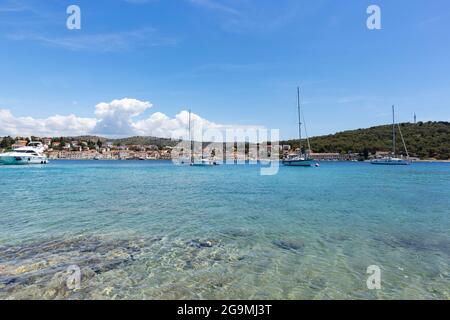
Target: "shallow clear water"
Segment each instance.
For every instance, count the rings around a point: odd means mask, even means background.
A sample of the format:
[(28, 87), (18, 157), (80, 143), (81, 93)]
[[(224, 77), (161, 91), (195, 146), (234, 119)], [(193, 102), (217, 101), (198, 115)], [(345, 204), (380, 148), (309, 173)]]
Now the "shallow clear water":
[[(366, 163), (323, 163), (320, 168), (281, 168), (276, 176), (260, 176), (259, 166), (179, 167), (163, 161), (79, 161), (54, 161), (46, 166), (20, 167), (0, 166), (0, 299), (14, 298), (83, 299), (267, 299), (450, 299), (450, 164), (419, 163), (405, 167), (373, 166)], [(66, 287), (67, 267), (74, 264), (82, 269), (81, 289), (73, 291)], [(378, 265), (381, 269), (382, 290), (368, 290), (366, 285), (368, 265)]]

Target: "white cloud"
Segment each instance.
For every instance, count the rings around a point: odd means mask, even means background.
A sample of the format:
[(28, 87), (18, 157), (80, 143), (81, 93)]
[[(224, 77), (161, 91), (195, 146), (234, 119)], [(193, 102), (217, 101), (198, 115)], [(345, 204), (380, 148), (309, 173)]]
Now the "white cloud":
[(145, 4), (150, 3), (157, 2), (160, 0), (126, 0), (124, 1), (132, 4)]
[[(172, 118), (160, 112), (156, 112), (144, 119), (137, 121), (136, 117), (141, 115), (153, 106), (149, 101), (142, 101), (135, 99), (126, 98), (118, 100), (114, 100), (108, 103), (102, 102), (95, 106), (95, 118), (81, 118), (72, 114), (67, 116), (57, 115), (42, 119), (37, 119), (30, 117), (16, 117), (8, 110), (0, 108), (0, 135), (27, 136), (33, 135), (40, 136), (72, 136), (92, 134), (104, 136), (119, 137), (136, 135), (164, 137), (177, 139), (182, 137), (186, 139), (189, 135), (189, 112), (185, 110), (181, 111)], [(264, 128), (260, 126), (225, 125), (213, 122), (191, 113), (191, 122), (193, 130), (214, 130), (219, 131), (224, 135), (226, 129), (235, 129)]]
[(109, 103), (102, 102), (96, 105), (95, 114), (98, 120), (96, 127), (94, 129), (94, 133), (110, 135), (127, 135), (134, 134), (134, 126), (132, 120), (132, 118), (141, 114), (152, 106), (151, 102), (141, 101), (134, 99), (125, 98), (120, 100), (114, 100)]
[(47, 35), (28, 31), (19, 31), (11, 32), (5, 36), (10, 40), (21, 41), (35, 41), (49, 46), (62, 48), (72, 51), (83, 51), (108, 52), (125, 51), (145, 47), (156, 47), (173, 46), (177, 44), (177, 39), (160, 35), (156, 29), (149, 27), (129, 31), (114, 32), (110, 33), (82, 34), (58, 36)]
[(86, 134), (90, 132), (96, 125), (96, 119), (86, 118), (81, 118), (74, 115), (65, 116), (57, 115), (44, 119), (35, 119), (31, 117), (16, 117), (8, 110), (0, 109), (0, 134), (5, 135), (14, 135), (27, 136), (31, 135), (46, 136), (60, 136)]
[[(173, 118), (171, 118), (162, 113), (158, 112), (153, 114), (148, 118), (137, 122), (133, 124), (136, 133), (140, 135), (146, 135), (168, 137), (178, 138), (180, 137), (187, 138), (189, 135), (189, 111), (181, 111)], [(193, 131), (200, 128), (204, 130), (220, 128), (221, 126), (202, 118), (194, 113), (191, 113), (191, 122)]]
[(198, 6), (213, 10), (224, 12), (235, 15), (239, 15), (241, 13), (235, 9), (229, 6), (223, 4), (217, 1), (209, 0), (190, 0), (190, 4), (191, 3)]
[(5, 1), (0, 6), (0, 13), (11, 13), (27, 11), (33, 11), (32, 8), (26, 5), (15, 0), (7, 0)]
[(299, 23), (303, 25), (308, 20), (304, 17), (308, 17), (318, 11), (323, 9), (324, 4), (319, 1), (300, 1), (296, 0), (274, 1), (254, 1), (232, 0), (186, 0), (193, 6), (214, 12), (218, 15), (213, 21), (225, 31), (235, 33), (264, 33), (276, 31), (294, 24), (298, 29)]

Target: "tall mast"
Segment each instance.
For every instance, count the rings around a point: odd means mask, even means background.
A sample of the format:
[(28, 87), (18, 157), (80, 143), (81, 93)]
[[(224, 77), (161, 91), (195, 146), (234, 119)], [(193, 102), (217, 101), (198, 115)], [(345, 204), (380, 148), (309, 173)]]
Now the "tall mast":
[(299, 131), (300, 149), (301, 151), (302, 145), (302, 139), (301, 124), (302, 126), (301, 117), (301, 112), (300, 95), (300, 91), (298, 86), (297, 89), (297, 99), (298, 111)]
[(393, 122), (393, 154), (395, 157), (396, 149), (396, 139), (395, 122), (395, 107), (393, 104), (392, 108)]
[(192, 141), (191, 136), (191, 111), (189, 108), (189, 116), (188, 120), (189, 132), (189, 141)]
[(193, 149), (193, 142), (191, 130), (191, 111), (189, 108), (189, 132), (190, 150), (190, 162), (192, 165), (194, 157), (193, 154), (194, 150)]

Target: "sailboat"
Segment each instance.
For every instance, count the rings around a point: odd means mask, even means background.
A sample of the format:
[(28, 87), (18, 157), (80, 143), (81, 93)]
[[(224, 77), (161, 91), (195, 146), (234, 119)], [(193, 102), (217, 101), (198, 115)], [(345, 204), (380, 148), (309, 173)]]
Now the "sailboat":
[(392, 106), (393, 124), (392, 128), (393, 140), (393, 150), (392, 155), (379, 159), (375, 159), (371, 161), (372, 164), (377, 165), (409, 165), (412, 163), (409, 159), (409, 154), (403, 136), (400, 126), (399, 124), (398, 127), (402, 140), (407, 156), (405, 160), (402, 155), (401, 157), (396, 156), (396, 133), (395, 110), (395, 106)]
[(215, 166), (219, 165), (217, 161), (210, 159), (207, 158), (202, 155), (201, 159), (196, 161), (195, 157), (194, 156), (194, 141), (193, 139), (191, 127), (192, 127), (191, 122), (191, 110), (189, 110), (189, 130), (190, 150), (190, 157), (189, 162), (190, 166)]
[(288, 156), (282, 161), (283, 165), (287, 166), (310, 167), (317, 164), (315, 160), (310, 156), (310, 151), (311, 149), (309, 145), (309, 140), (307, 136), (308, 144), (308, 150), (305, 150), (302, 144), (302, 120), (301, 122), (302, 116), (300, 98), (300, 90), (297, 86), (297, 100), (298, 114), (299, 136), (300, 146), (298, 154)]

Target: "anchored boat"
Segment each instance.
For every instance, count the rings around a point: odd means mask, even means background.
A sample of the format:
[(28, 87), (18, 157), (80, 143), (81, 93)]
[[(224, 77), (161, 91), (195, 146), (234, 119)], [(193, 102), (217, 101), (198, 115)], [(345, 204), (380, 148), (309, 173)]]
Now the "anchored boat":
[(404, 139), (403, 136), (400, 125), (397, 124), (405, 150), (407, 157), (406, 159), (401, 156), (400, 157), (396, 155), (396, 133), (395, 110), (395, 106), (392, 106), (393, 124), (392, 128), (393, 140), (393, 150), (392, 155), (377, 159), (372, 160), (371, 163), (375, 165), (409, 165), (413, 162), (409, 159), (409, 155), (407, 147)]
[[(195, 167), (202, 166), (216, 166), (220, 164), (212, 158), (213, 157), (208, 158), (203, 155), (201, 159), (195, 159), (194, 154), (194, 142), (192, 133), (191, 129), (192, 125), (191, 124), (191, 110), (189, 110), (189, 130), (190, 150), (190, 158), (188, 161), (191, 167), (192, 166), (197, 166)], [(183, 165), (184, 161), (182, 161)]]
[(283, 165), (287, 166), (310, 167), (316, 165), (317, 167), (317, 163), (310, 155), (310, 151), (311, 149), (308, 136), (307, 134), (308, 150), (305, 150), (302, 144), (302, 116), (300, 98), (300, 91), (298, 86), (297, 89), (297, 102), (298, 112), (299, 138), (300, 144), (299, 153), (295, 155), (291, 155), (286, 157), (282, 162)]
[(195, 162), (191, 163), (191, 166), (216, 166), (220, 164), (218, 162), (211, 159), (203, 158), (198, 161), (193, 161)]
[(47, 156), (44, 153), (44, 145), (40, 142), (31, 142), (26, 146), (17, 148), (10, 152), (0, 154), (0, 164), (7, 165), (17, 165), (40, 164), (47, 164), (48, 162)]

